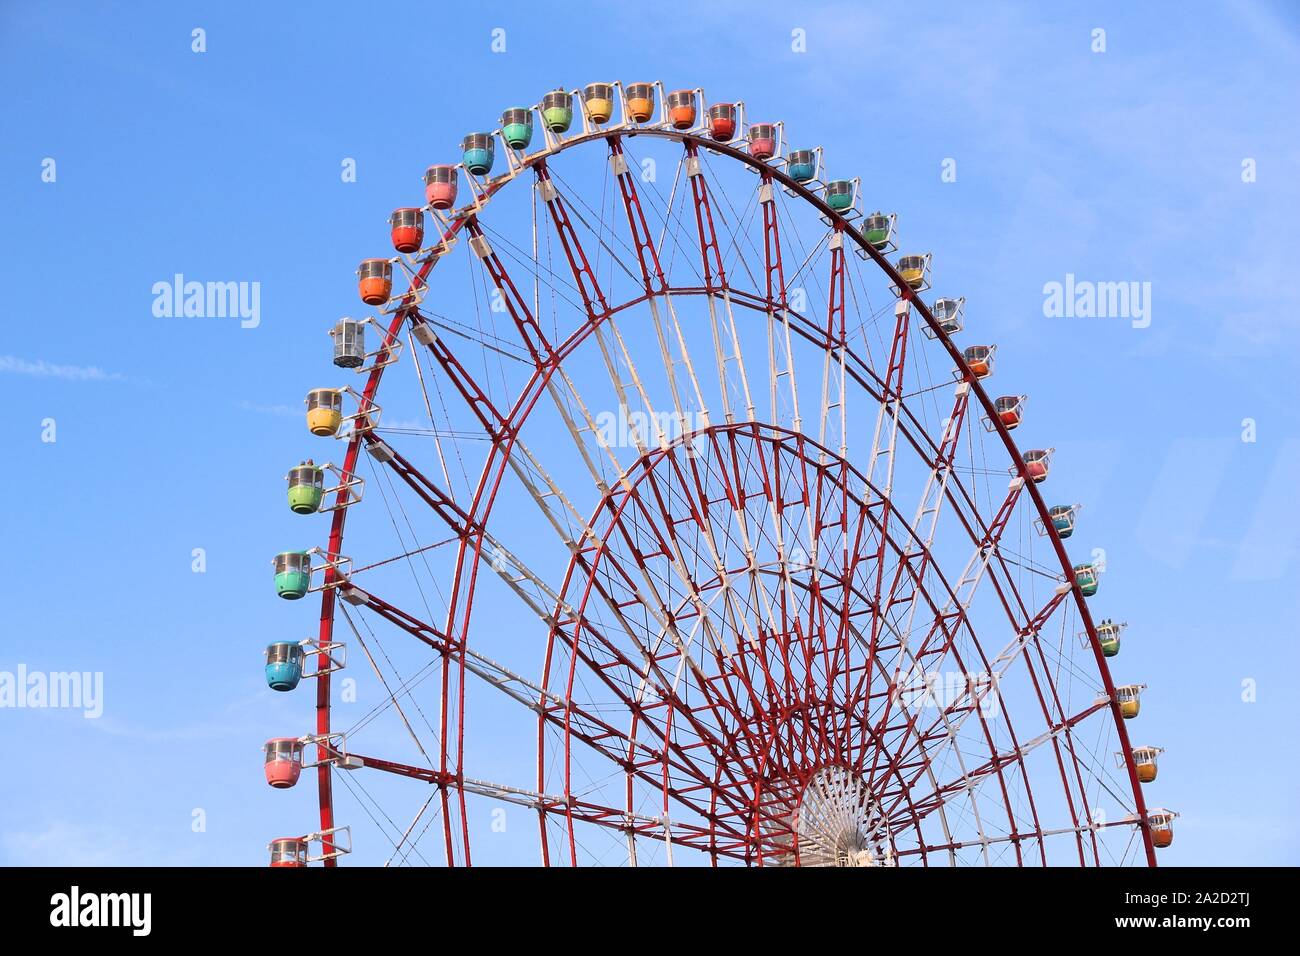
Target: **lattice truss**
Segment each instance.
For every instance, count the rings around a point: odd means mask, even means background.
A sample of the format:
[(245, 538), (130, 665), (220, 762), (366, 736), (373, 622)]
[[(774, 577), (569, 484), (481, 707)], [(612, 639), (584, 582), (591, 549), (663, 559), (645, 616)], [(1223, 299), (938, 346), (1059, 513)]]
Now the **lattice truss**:
[(397, 263), (407, 282), (374, 317), (380, 348), (359, 379), (342, 474), (364, 480), (365, 498), (335, 511), (320, 584), (323, 641), (347, 644), (357, 701), (340, 699), (338, 673), (318, 684), (317, 745), (323, 828), (335, 826), (335, 802), (372, 860), (406, 863), (945, 865), (1144, 862), (1147, 850), (1118, 714), (1090, 619), (1055, 535), (1043, 532), (1044, 502), (961, 349), (980, 340), (978, 308), (958, 337), (942, 334), (925, 301), (861, 235), (860, 217), (830, 213), (814, 187), (687, 135), (590, 135), (490, 182), (473, 204), (437, 217), (423, 249)]

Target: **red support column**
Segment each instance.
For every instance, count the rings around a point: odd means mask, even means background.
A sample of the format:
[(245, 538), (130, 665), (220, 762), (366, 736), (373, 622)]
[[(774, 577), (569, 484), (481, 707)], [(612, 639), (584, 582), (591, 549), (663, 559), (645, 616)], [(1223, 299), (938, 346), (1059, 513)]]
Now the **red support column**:
[(710, 206), (708, 190), (702, 174), (694, 170), (698, 169), (699, 158), (696, 144), (688, 140), (685, 149), (688, 160), (688, 174), (693, 196), (706, 290), (711, 292), (725, 290), (728, 286)]
[(536, 366), (540, 367), (553, 359), (553, 349), (541, 328), (482, 231), (475, 216), (466, 223), (471, 247), (487, 269), (494, 285), (501, 293), (505, 306), (516, 326)]
[(535, 168), (535, 174), (542, 192), (589, 317), (597, 323), (611, 312), (569, 216), (567, 208), (554, 183), (544, 162), (539, 162)]
[(609, 142), (611, 160), (620, 168), (616, 176), (640, 267), (645, 291), (650, 295), (665, 292), (667, 285), (660, 262), (636, 188), (635, 179), (627, 165), (620, 137), (611, 135)]

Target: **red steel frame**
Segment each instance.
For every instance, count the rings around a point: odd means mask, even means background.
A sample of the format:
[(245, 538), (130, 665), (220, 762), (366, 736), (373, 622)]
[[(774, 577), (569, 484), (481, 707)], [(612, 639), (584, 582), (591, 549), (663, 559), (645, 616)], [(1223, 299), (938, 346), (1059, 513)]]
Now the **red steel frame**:
[[(704, 177), (690, 177), (705, 283), (703, 289), (668, 289), (632, 177), (625, 173), (617, 178), (644, 279), (645, 295), (614, 307), (607, 303), (560, 197), (547, 203), (569, 265), (582, 296), (588, 321), (557, 348), (549, 343), (497, 257), (491, 254), (482, 257), (495, 283), (505, 294), (506, 307), (521, 334), (535, 365), (533, 376), (511, 409), (505, 415), (493, 405), (441, 339), (431, 348), (435, 358), (481, 421), (491, 440), (491, 449), (468, 511), (460, 509), (400, 456), (396, 456), (399, 468), (405, 467), (408, 484), (425, 486), (422, 495), (455, 528), (461, 539), (447, 613), (447, 626), (441, 630), (422, 623), (374, 597), (372, 607), (387, 610), (386, 616), (436, 648), (442, 656), (441, 722), (442, 762), (435, 772), (368, 757), (361, 758), (365, 765), (426, 780), (440, 787), (448, 864), (453, 864), (451, 791), (455, 790), (465, 864), (471, 863), (464, 804), (463, 777), (464, 650), (467, 645), (477, 570), (487, 518), (490, 514), (517, 434), (547, 383), (568, 355), (607, 318), (655, 295), (716, 294), (725, 289), (740, 305), (773, 313), (778, 310), (787, 312), (785, 277), (775, 211), (764, 205), (764, 237), (766, 293), (763, 299), (729, 287), (723, 267)], [(891, 263), (855, 231), (844, 227), (844, 220), (819, 197), (777, 168), (753, 158), (745, 151), (695, 135), (662, 129), (641, 129), (637, 134), (680, 140), (688, 157), (696, 157), (701, 146), (757, 170), (763, 184), (776, 184), (808, 203), (833, 226), (837, 235), (854, 241), (892, 283), (945, 349), (987, 416), (991, 429), (997, 433), (1023, 481), (1022, 489), (1013, 490), (990, 526), (983, 530), (985, 543), (996, 543), (1018, 494), (1027, 493), (1045, 529), (1066, 579), (1073, 582), (1072, 565), (1061, 540), (1054, 530), (1045, 503), (1035, 484), (1028, 479), (1021, 454), (983, 387), (967, 365), (960, 349), (949, 339), (922, 300), (908, 287)], [(883, 380), (877, 378), (871, 368), (848, 349), (844, 339), (843, 250), (833, 257), (832, 294), (825, 326), (820, 330), (823, 347), (845, 350), (854, 367), (848, 374), (869, 391), (872, 380), (878, 385), (881, 402), (899, 394), (906, 341), (906, 313), (898, 320), (889, 367)], [(1157, 865), (1147, 819), (1146, 805), (1131, 754), (1131, 745), (1115, 694), (1115, 688), (1088, 607), (1077, 585), (1072, 585), (1074, 602), (1085, 628), (1108, 701), (1097, 706), (1110, 708), (1129, 778), (1148, 865)], [(877, 578), (872, 606), (880, 612), (874, 615), (870, 638), (872, 649), (880, 649), (880, 619), (902, 583), (904, 569), (918, 588), (921, 579), (912, 562), (923, 568), (929, 560), (929, 552), (909, 553), (900, 551), (900, 560), (882, 608), (884, 553), (891, 540), (887, 528), (892, 509), (885, 501), (864, 507), (861, 517), (870, 518), (869, 509), (883, 505), (877, 526), (879, 540), (874, 555)], [(383, 345), (361, 393), (359, 412), (363, 415), (374, 404), (387, 359), (404, 323), (424, 321), (413, 294), (417, 287), (425, 286), (438, 257), (435, 253), (424, 259), (400, 308), (394, 310)], [(563, 811), (571, 829), (575, 819), (638, 832), (652, 832), (654, 825), (625, 818), (615, 811), (570, 800)], [(327, 835), (324, 839), (325, 865), (334, 866), (333, 843), (328, 833), (335, 825), (332, 795), (330, 761), (322, 760), (317, 770), (320, 827)], [(322, 648), (332, 643), (335, 605), (343, 578), (332, 565), (325, 570), (318, 639)], [(316, 733), (326, 740), (330, 732), (331, 686), (328, 655), (321, 652), (317, 664), (322, 673), (317, 682)], [(724, 852), (727, 848), (719, 843), (717, 830), (686, 827), (672, 839), (719, 854), (746, 857), (746, 853)], [(921, 645), (921, 654), (952, 651), (950, 626), (957, 624), (936, 613), (935, 623)], [(374, 437), (362, 429), (349, 440), (342, 467), (344, 485), (355, 473), (362, 442)], [(347, 507), (339, 507), (333, 514), (326, 553), (333, 558), (341, 555)], [(473, 211), (449, 223), (447, 239), (463, 230), (472, 238), (483, 238)], [(621, 139), (617, 134), (597, 133), (572, 138), (562, 145), (562, 150), (600, 138), (607, 139), (612, 154), (622, 155)], [(850, 672), (836, 669), (845, 649), (838, 645), (826, 648), (828, 680), (842, 677), (849, 687)], [(879, 735), (900, 729), (887, 724), (890, 705), (887, 701), (881, 721), (873, 728), (863, 727), (860, 747)], [(865, 555), (858, 550), (867, 519), (858, 522), (854, 550), (847, 552), (849, 572), (844, 576), (851, 585), (853, 568)], [(876, 656), (868, 657), (868, 673), (859, 676), (853, 700), (867, 706), (872, 698), (861, 691), (871, 687), (869, 669)], [(911, 768), (891, 754), (891, 773), (900, 780), (900, 799), (907, 800), (908, 785), (902, 775)], [(525, 159), (524, 166), (532, 168), (539, 182), (549, 179), (545, 155)], [(1019, 605), (1029, 629), (1049, 615), (1055, 602), (1033, 615)], [(555, 807), (538, 807), (542, 824), (544, 861), (548, 863), (545, 818)], [(504, 177), (489, 184), (484, 191), (484, 202), (510, 180)], [(1053, 740), (1062, 774), (1066, 771), (1058, 737)], [(1047, 693), (1035, 685), (1044, 713), (1048, 713)], [(942, 462), (946, 451), (951, 466), (951, 449), (939, 447), (933, 460)], [(1010, 614), (1017, 610), (998, 586), (999, 596)], [(1001, 774), (1003, 766), (994, 758), (985, 772)], [(953, 416), (965, 415), (966, 397), (960, 397)], [(668, 748), (664, 747), (661, 782), (667, 779)], [(907, 430), (903, 436), (921, 452), (916, 436)], [(539, 782), (541, 778), (541, 729), (546, 717), (539, 721)], [(807, 656), (812, 653), (807, 634), (800, 645)], [(915, 733), (913, 715), (903, 733)], [(345, 504), (347, 490), (339, 491), (338, 505)], [(942, 850), (948, 847), (922, 847), (920, 852)], [(330, 755), (327, 743), (319, 748), (323, 757)], [(572, 714), (564, 714), (565, 726), (571, 727)], [(562, 622), (558, 618), (552, 629), (553, 638)], [(717, 802), (718, 790), (714, 780), (712, 801)], [(574, 559), (590, 560), (591, 555), (579, 553)], [(456, 752), (449, 755), (449, 732)], [(1075, 716), (1076, 721), (1094, 712), (1090, 710)], [(916, 736), (917, 745), (923, 745), (926, 735)], [(930, 647), (932, 638), (941, 641), (937, 647)], [(845, 627), (840, 626), (840, 639), (845, 639)], [(848, 601), (840, 601), (846, 616)], [(1020, 860), (1020, 845), (1016, 840), (1016, 854)], [(667, 810), (668, 791), (665, 787), (665, 814)], [(715, 431), (709, 441), (718, 441)], [(884, 751), (877, 748), (877, 760)], [(904, 405), (902, 414), (911, 415)], [(454, 700), (454, 712), (448, 705)]]

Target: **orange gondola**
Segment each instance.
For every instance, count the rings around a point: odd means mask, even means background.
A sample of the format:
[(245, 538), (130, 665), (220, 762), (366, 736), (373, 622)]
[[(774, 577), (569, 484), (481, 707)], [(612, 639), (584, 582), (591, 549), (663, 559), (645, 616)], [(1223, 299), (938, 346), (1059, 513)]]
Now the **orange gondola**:
[(389, 300), (392, 290), (392, 263), (386, 259), (367, 259), (362, 261), (357, 271), (359, 279), (359, 291), (362, 301), (369, 305), (381, 305)]
[(695, 124), (696, 112), (695, 93), (691, 90), (676, 90), (667, 95), (668, 118), (671, 124), (676, 130), (685, 130), (690, 128)]

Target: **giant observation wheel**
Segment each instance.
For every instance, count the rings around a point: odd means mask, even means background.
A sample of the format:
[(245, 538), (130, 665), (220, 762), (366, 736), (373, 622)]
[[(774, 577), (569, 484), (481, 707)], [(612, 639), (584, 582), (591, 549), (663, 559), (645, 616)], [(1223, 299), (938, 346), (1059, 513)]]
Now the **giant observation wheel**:
[(389, 220), (396, 256), (361, 263), (360, 296), (375, 312), (333, 326), (334, 382), (307, 395), (309, 429), (339, 441), (289, 471), (289, 503), (319, 543), (276, 556), (276, 591), (283, 597), (320, 596), (319, 632), (267, 648), (267, 681), (278, 691), (315, 686), (315, 723), (265, 744), (266, 779), (279, 789), (314, 780), (320, 813), (307, 832), (271, 843), (273, 865), (332, 864), (355, 847), (375, 862), (725, 865), (1155, 864), (1154, 849), (1171, 841), (1173, 813), (1146, 806), (1159, 748), (1131, 745), (1125, 724), (1138, 713), (1142, 684), (1116, 684), (1109, 669), (1124, 625), (1089, 613), (1103, 568), (1068, 556), (1079, 507), (1048, 500), (1051, 448), (1019, 449), (1010, 432), (1047, 433), (1025, 416), (1025, 396), (990, 392), (996, 354), (959, 297), (931, 297), (931, 257), (900, 246), (896, 216), (869, 210), (859, 180), (827, 177), (821, 148), (789, 148), (783, 123), (749, 122), (746, 107), (651, 83), (598, 83), (504, 112), (498, 129), (464, 137), (461, 163), (427, 169), (424, 206), (397, 209)]

